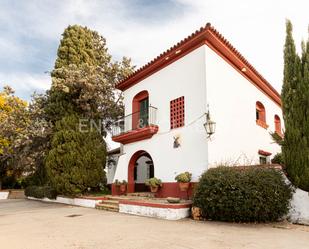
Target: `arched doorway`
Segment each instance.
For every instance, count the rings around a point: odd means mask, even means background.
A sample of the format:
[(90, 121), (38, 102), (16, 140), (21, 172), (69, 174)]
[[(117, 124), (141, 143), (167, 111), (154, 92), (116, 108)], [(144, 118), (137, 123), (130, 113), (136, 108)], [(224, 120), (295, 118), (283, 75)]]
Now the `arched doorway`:
[(150, 155), (150, 154), (145, 151), (141, 150), (134, 153), (129, 162), (128, 171), (128, 193), (139, 192), (143, 192), (148, 191), (148, 189), (145, 185), (145, 180), (154, 177), (154, 166), (153, 161)]

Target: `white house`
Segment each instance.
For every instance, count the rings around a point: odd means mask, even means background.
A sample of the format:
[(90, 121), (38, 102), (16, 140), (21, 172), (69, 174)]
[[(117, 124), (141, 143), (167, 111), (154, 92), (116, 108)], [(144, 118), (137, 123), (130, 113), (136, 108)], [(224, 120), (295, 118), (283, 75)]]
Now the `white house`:
[[(144, 181), (153, 176), (161, 179), (164, 183), (158, 196), (176, 196), (180, 195), (177, 184), (174, 179), (177, 174), (187, 171), (191, 172), (193, 176), (192, 182), (196, 182), (201, 174), (210, 167), (214, 167), (221, 164), (265, 164), (280, 150), (279, 146), (273, 143), (269, 133), (275, 131), (281, 135), (281, 124), (282, 116), (280, 95), (228, 41), (209, 24), (203, 27), (163, 53), (122, 81), (118, 83), (117, 88), (124, 92), (125, 117), (118, 122), (113, 131), (112, 137), (113, 141), (121, 143), (121, 151), (114, 174), (114, 179), (128, 181), (128, 192), (145, 191)], [(216, 123), (215, 132), (209, 136), (206, 131), (204, 125), (211, 120)]]

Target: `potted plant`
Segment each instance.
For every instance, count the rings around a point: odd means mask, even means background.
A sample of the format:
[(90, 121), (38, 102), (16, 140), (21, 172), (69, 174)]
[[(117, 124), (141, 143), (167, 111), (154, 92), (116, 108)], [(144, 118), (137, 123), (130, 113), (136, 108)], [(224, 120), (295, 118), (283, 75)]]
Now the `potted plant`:
[(126, 192), (127, 184), (127, 183), (124, 179), (120, 184), (120, 191), (122, 194)]
[(152, 193), (156, 193), (158, 191), (159, 187), (162, 187), (162, 181), (159, 179), (155, 177), (148, 179), (145, 181), (145, 185), (150, 187), (150, 189)]
[(121, 183), (117, 178), (114, 182), (114, 184), (118, 190), (120, 187)]
[(183, 172), (185, 173), (181, 173), (176, 176), (175, 179), (179, 184), (180, 191), (187, 191), (190, 185), (191, 180), (192, 176), (192, 174), (188, 172)]
[(116, 187), (116, 189), (117, 193), (122, 192), (120, 190), (121, 182), (121, 180), (120, 182), (117, 178), (114, 182), (114, 184)]

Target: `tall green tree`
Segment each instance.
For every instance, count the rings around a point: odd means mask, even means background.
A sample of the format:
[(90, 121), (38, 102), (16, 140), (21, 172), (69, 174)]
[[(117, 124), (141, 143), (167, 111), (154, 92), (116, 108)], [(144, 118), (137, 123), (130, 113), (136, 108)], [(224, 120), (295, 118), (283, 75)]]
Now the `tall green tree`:
[(74, 196), (85, 192), (90, 188), (93, 190), (99, 189), (100, 184), (105, 184), (105, 175), (104, 170), (106, 154), (106, 147), (103, 139), (96, 130), (94, 130), (87, 132), (81, 132), (78, 130), (79, 122), (79, 116), (71, 115), (63, 118), (61, 120), (56, 122), (54, 135), (52, 141), (52, 148), (49, 152), (46, 162), (48, 176), (52, 185), (58, 193), (66, 194)]
[(282, 143), (282, 152), (283, 158), (289, 178), (296, 186), (309, 191), (309, 98), (308, 63), (308, 44), (303, 46), (302, 58), (300, 58), (296, 52), (296, 50), (292, 34), (292, 25), (290, 21), (287, 21), (286, 26), (286, 37), (284, 51), (284, 75), (282, 93), (282, 103), (285, 128), (284, 140)]
[(112, 57), (108, 52), (105, 38), (101, 36), (96, 32), (84, 27), (77, 25), (66, 28), (59, 46), (54, 70), (52, 72), (52, 86), (49, 95), (49, 104), (46, 109), (51, 121), (55, 122), (67, 114), (78, 113), (87, 118), (94, 118), (94, 116), (103, 120), (117, 119), (123, 112), (122, 95), (115, 88), (116, 82), (128, 76), (133, 70), (130, 59), (124, 57), (121, 62), (112, 61)]
[(103, 66), (108, 64), (111, 60), (111, 56), (107, 52), (106, 41), (104, 37), (100, 36), (97, 32), (81, 26), (77, 25), (71, 25), (67, 27), (62, 35), (62, 39), (59, 46), (57, 54), (57, 58), (55, 64), (55, 69), (61, 68), (72, 64), (77, 65), (87, 64), (90, 66)]
[[(111, 55), (107, 52), (106, 40), (96, 32), (84, 27), (74, 25), (67, 28), (64, 32), (58, 50), (58, 55), (52, 75), (52, 85), (46, 107), (46, 112), (49, 120), (55, 125), (52, 137), (51, 147), (46, 158), (46, 171), (51, 183), (59, 193), (68, 194), (79, 194), (90, 188), (94, 188), (103, 181), (104, 173), (106, 144), (103, 139), (111, 121), (119, 117), (123, 112), (122, 96), (115, 88), (116, 82), (127, 76), (133, 69), (129, 59), (125, 58), (120, 62), (113, 62)], [(80, 129), (81, 120), (87, 129)], [(93, 123), (84, 123), (85, 119)], [(90, 125), (96, 122), (96, 126)], [(95, 131), (97, 127), (101, 128)]]

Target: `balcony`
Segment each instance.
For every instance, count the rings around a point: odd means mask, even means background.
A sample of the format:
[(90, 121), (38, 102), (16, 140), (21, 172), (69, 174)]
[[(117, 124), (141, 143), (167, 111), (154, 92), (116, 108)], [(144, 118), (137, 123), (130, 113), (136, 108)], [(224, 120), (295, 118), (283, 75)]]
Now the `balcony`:
[(121, 119), (115, 122), (112, 129), (112, 140), (119, 143), (126, 144), (142, 140), (151, 138), (155, 134), (157, 133), (159, 128), (157, 125), (157, 121), (156, 116), (157, 112), (157, 108), (149, 106), (148, 110), (143, 112), (139, 111), (128, 115)]

